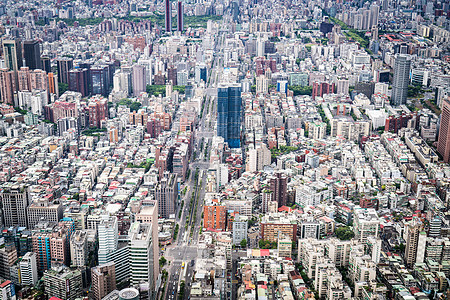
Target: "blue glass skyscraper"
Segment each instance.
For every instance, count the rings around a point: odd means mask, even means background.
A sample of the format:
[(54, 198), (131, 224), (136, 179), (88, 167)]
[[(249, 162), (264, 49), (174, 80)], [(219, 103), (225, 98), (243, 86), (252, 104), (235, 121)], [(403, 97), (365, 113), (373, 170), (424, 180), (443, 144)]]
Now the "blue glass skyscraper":
[(225, 86), (223, 85), (218, 87), (217, 124), (217, 135), (223, 137), (225, 142), (228, 142), (230, 148), (240, 148), (240, 135), (241, 119), (242, 109), (241, 86), (238, 84), (230, 84)]

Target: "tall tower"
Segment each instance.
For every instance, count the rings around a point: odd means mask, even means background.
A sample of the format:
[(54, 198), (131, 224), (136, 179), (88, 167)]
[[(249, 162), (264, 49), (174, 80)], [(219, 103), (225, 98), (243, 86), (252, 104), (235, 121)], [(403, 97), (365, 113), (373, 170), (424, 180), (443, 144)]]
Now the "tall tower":
[(415, 217), (410, 223), (406, 224), (406, 237), (405, 258), (407, 267), (412, 267), (416, 263), (422, 263), (424, 260), (426, 240), (427, 238), (426, 234), (423, 230), (424, 228), (422, 222)]
[(225, 142), (228, 142), (230, 148), (240, 148), (240, 135), (241, 121), (242, 107), (241, 88), (240, 84), (230, 84), (228, 85), (222, 85), (218, 87), (218, 93), (217, 118), (218, 122), (217, 131), (218, 136), (224, 137)]
[(27, 207), (29, 206), (29, 202), (28, 187), (24, 185), (13, 185), (11, 186), (5, 186), (0, 196), (3, 206), (4, 224), (6, 227), (17, 226), (27, 227)]
[(182, 1), (178, 1), (177, 4), (177, 29), (179, 32), (183, 32), (184, 28), (184, 17), (183, 12), (184, 14), (183, 7), (183, 3)]
[(273, 201), (275, 201), (278, 203), (279, 207), (283, 206), (287, 204), (287, 177), (281, 173), (277, 173), (271, 178), (270, 179), (270, 191), (272, 191), (273, 195)]
[(132, 77), (133, 91), (133, 95), (137, 97), (140, 93), (145, 91), (146, 89), (146, 84), (145, 86), (146, 79), (145, 70), (145, 66), (141, 65), (134, 65), (132, 69)]
[(443, 102), (440, 125), (437, 149), (438, 151), (443, 157), (444, 162), (450, 162), (450, 99), (446, 98)]
[(398, 106), (404, 104), (406, 104), (408, 88), (409, 81), (409, 77), (411, 62), (409, 55), (398, 55), (395, 60), (394, 69), (394, 73), (392, 95), (392, 99), (393, 105)]
[(69, 72), (73, 67), (73, 59), (71, 58), (59, 58), (61, 59), (57, 59), (57, 67), (59, 82), (62, 83), (69, 84), (70, 79), (69, 76)]
[(35, 40), (30, 40), (32, 41), (25, 41), (24, 44), (24, 54), (25, 62), (26, 66), (30, 68), (30, 70), (38, 69), (42, 69), (41, 59), (40, 54), (40, 50), (39, 41)]
[(16, 72), (23, 66), (22, 55), (22, 43), (18, 40), (4, 40), (3, 43), (3, 51), (5, 60), (6, 68), (9, 70)]
[(172, 8), (170, 0), (164, 0), (165, 6), (165, 31), (167, 32), (171, 32), (172, 30)]

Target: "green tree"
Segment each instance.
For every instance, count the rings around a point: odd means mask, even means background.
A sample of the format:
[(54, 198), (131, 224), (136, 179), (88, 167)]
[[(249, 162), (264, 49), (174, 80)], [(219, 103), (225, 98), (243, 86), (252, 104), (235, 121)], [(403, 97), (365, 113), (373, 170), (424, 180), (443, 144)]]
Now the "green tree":
[(288, 89), (292, 90), (294, 94), (294, 96), (301, 95), (312, 95), (312, 86), (289, 86)]
[(134, 102), (129, 106), (131, 111), (138, 111), (142, 105), (141, 103), (136, 101), (137, 102)]
[(65, 93), (68, 89), (68, 84), (64, 83), (58, 83), (58, 88), (60, 96), (61, 95)]
[(262, 249), (276, 249), (277, 247), (277, 243), (275, 242), (273, 242), (265, 240), (260, 240), (259, 243), (259, 247)]
[(338, 227), (335, 232), (337, 237), (341, 240), (349, 240), (353, 238), (354, 236), (354, 232), (349, 228), (351, 227), (345, 226), (341, 226), (343, 227)]
[(247, 241), (248, 240), (245, 239), (241, 240), (240, 245), (242, 248), (246, 248), (247, 246)]
[(167, 261), (163, 255), (159, 260), (159, 264), (161, 268), (162, 267), (166, 264)]

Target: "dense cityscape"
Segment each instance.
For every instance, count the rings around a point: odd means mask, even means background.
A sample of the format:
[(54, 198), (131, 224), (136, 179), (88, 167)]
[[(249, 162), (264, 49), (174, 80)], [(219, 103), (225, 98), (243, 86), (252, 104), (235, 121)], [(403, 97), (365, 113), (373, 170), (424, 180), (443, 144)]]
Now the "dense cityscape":
[(450, 299), (450, 4), (449, 0), (409, 1), (387, 0), (334, 1), (300, 0), (203, 1), (179, 0), (146, 1), (138, 0), (0, 0), (0, 300), (30, 299), (157, 300), (285, 300), (316, 299), (399, 300)]

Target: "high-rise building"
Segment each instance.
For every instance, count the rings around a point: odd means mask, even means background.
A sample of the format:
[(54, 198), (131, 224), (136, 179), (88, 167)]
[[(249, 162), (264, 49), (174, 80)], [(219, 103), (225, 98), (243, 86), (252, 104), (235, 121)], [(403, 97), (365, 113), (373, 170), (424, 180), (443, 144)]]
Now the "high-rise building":
[(205, 204), (203, 213), (204, 217), (203, 227), (208, 229), (212, 229), (216, 230), (225, 231), (226, 227), (226, 207), (223, 205), (206, 205)]
[(14, 105), (14, 95), (17, 89), (17, 84), (16, 77), (14, 73), (14, 71), (10, 71), (7, 69), (0, 69), (0, 102), (9, 104)]
[(155, 197), (158, 202), (159, 215), (164, 218), (168, 218), (175, 213), (176, 203), (178, 195), (178, 190), (177, 175), (171, 173), (165, 172), (162, 179), (158, 183), (156, 190)]
[(28, 188), (26, 185), (12, 184), (6, 184), (3, 188), (3, 190), (0, 194), (0, 200), (1, 198), (3, 209), (4, 223), (5, 227), (18, 226), (28, 227), (27, 220), (27, 209), (29, 202)]
[(254, 172), (263, 170), (264, 167), (270, 165), (271, 163), (271, 153), (269, 149), (267, 148), (266, 144), (262, 143), (262, 144), (256, 146), (255, 148), (249, 149), (247, 159), (247, 171), (250, 172)]
[(51, 61), (49, 57), (47, 56), (41, 56), (40, 60), (41, 62), (41, 69), (48, 73), (52, 72), (51, 65)]
[(69, 72), (72, 68), (73, 70), (73, 60), (72, 58), (68, 58), (64, 57), (66, 58), (61, 58), (57, 59), (57, 64), (58, 78), (60, 83), (70, 84), (69, 83), (70, 81)]
[(14, 245), (6, 245), (2, 248), (0, 248), (0, 278), (4, 278), (5, 279), (10, 278), (10, 267), (16, 262), (17, 258), (17, 253), (16, 249)]
[(3, 54), (5, 61), (5, 65), (8, 70), (16, 72), (21, 68), (23, 64), (22, 55), (22, 44), (20, 40), (3, 40)]
[(30, 84), (30, 71), (28, 67), (21, 67), (19, 71), (17, 72), (18, 86), (17, 84), (18, 91), (31, 91)]
[[(152, 237), (153, 241), (158, 241), (158, 202), (153, 200), (145, 200), (142, 207), (141, 207), (140, 211), (136, 216), (136, 222), (148, 223), (152, 224)], [(155, 282), (156, 282), (159, 272), (159, 256), (154, 254), (154, 259), (153, 264), (154, 268)], [(159, 243), (153, 243), (153, 253), (159, 253)]]
[(71, 266), (78, 267), (82, 267), (88, 264), (87, 260), (89, 252), (88, 249), (87, 232), (82, 230), (76, 230), (72, 235), (70, 239)]
[(25, 41), (23, 45), (23, 49), (25, 61), (25, 65), (31, 69), (31, 70), (38, 69), (42, 69), (39, 40), (32, 40), (30, 41)]
[(99, 264), (104, 264), (108, 262), (108, 256), (112, 253), (118, 249), (118, 222), (117, 217), (113, 216), (103, 215), (97, 229), (98, 231), (98, 237), (99, 243), (98, 256)]
[(181, 32), (184, 30), (184, 18), (183, 3), (182, 1), (178, 1), (177, 4), (177, 29), (180, 33)]
[(94, 300), (100, 300), (102, 299), (111, 292), (116, 289), (115, 262), (110, 262), (105, 264), (92, 268), (91, 274), (92, 278), (92, 285), (91, 287)]
[(38, 270), (41, 272), (50, 269), (53, 264), (69, 266), (70, 262), (70, 238), (75, 229), (74, 221), (68, 218), (64, 218), (58, 223), (42, 222), (36, 225), (36, 230), (32, 236), (32, 250), (37, 256), (37, 260)]
[(240, 244), (242, 240), (246, 240), (248, 242), (247, 238), (248, 228), (248, 218), (240, 215), (239, 214), (235, 216), (232, 226), (233, 234), (233, 243), (234, 245), (238, 245)]
[(145, 66), (137, 64), (133, 66), (132, 73), (133, 94), (137, 97), (141, 93), (146, 91), (146, 81), (145, 70)]
[(167, 78), (168, 82), (172, 84), (173, 85), (177, 85), (177, 69), (174, 67), (172, 66), (167, 68)]
[(58, 81), (57, 75), (55, 75), (51, 72), (49, 73), (48, 74), (48, 92), (51, 94), (55, 94), (59, 96)]
[(109, 68), (106, 66), (95, 66), (90, 69), (90, 82), (92, 86), (92, 94), (95, 95), (99, 95), (108, 96), (110, 85), (108, 78), (109, 78)]
[(270, 179), (270, 191), (274, 192), (273, 193), (273, 196), (272, 201), (274, 201), (278, 203), (279, 207), (286, 205), (287, 201), (287, 177), (283, 174), (279, 172), (278, 172), (271, 178)]
[(256, 79), (256, 93), (259, 94), (264, 94), (268, 93), (269, 82), (269, 78), (268, 80), (265, 75), (261, 74)]
[(83, 292), (82, 275), (80, 270), (76, 269), (72, 270), (66, 267), (62, 266), (54, 269), (47, 270), (44, 274), (43, 278), (45, 289), (46, 294), (50, 297), (57, 297), (61, 299), (68, 300), (74, 300), (83, 296)]
[(442, 155), (444, 162), (448, 163), (450, 160), (450, 98), (448, 98), (443, 101), (439, 132), (437, 148), (438, 152)]
[(89, 125), (90, 127), (94, 127), (101, 128), (102, 121), (105, 121), (107, 118), (108, 109), (107, 104), (107, 99), (102, 98), (98, 97), (95, 97), (91, 98), (88, 105), (89, 111)]
[(407, 97), (408, 91), (409, 77), (410, 71), (411, 61), (408, 55), (397, 55), (396, 59), (395, 57), (393, 80), (392, 97), (391, 97), (393, 105), (397, 106), (399, 105), (406, 104)]
[(84, 97), (88, 96), (89, 92), (88, 85), (88, 70), (86, 69), (76, 68), (69, 71), (69, 79), (68, 90), (77, 92), (81, 93), (82, 97)]
[(217, 135), (223, 137), (226, 142), (228, 143), (230, 148), (240, 148), (240, 140), (241, 120), (242, 110), (241, 87), (239, 84), (229, 84), (227, 85), (221, 85), (218, 87), (217, 110)]
[(62, 219), (63, 215), (63, 208), (61, 203), (57, 201), (54, 202), (50, 201), (46, 198), (39, 198), (31, 203), (27, 209), (28, 220), (28, 224), (29, 228), (33, 228), (37, 223), (41, 221), (58, 222)]
[(158, 255), (158, 253), (153, 253), (153, 249), (152, 243), (157, 241), (152, 241), (152, 226), (151, 224), (135, 222), (131, 226), (129, 232), (129, 245), (130, 251), (129, 255), (130, 263), (130, 281), (132, 285), (135, 285), (149, 282), (149, 299), (153, 299), (152, 295), (155, 291), (155, 283), (154, 278), (155, 278), (153, 262), (154, 262), (154, 255)]
[(170, 1), (171, 0), (164, 0), (165, 10), (165, 31), (167, 32), (171, 32), (172, 30), (172, 5)]
[(22, 286), (26, 285), (33, 286), (35, 285), (39, 278), (38, 277), (37, 267), (36, 254), (33, 252), (27, 252), (22, 258), (19, 263), (20, 272), (21, 284)]
[(49, 88), (48, 81), (47, 73), (45, 71), (38, 69), (30, 71), (30, 90), (39, 90), (48, 91)]
[(4, 280), (0, 279), (0, 291), (1, 299), (8, 299), (15, 300), (16, 298), (15, 288), (13, 282), (12, 282), (9, 280)]
[(372, 236), (374, 237), (378, 237), (378, 234), (380, 225), (380, 221), (377, 214), (376, 210), (372, 208), (355, 208), (354, 213), (354, 225), (353, 230), (355, 234), (355, 239), (357, 239), (361, 242), (366, 242), (368, 237)]
[(413, 220), (405, 225), (406, 229), (405, 230), (406, 244), (405, 251), (405, 255), (406, 265), (409, 267), (413, 267), (415, 263), (423, 263), (425, 254), (426, 242), (427, 237), (425, 232), (423, 223), (417, 218), (413, 218)]
[(195, 70), (195, 82), (199, 84), (203, 81), (204, 82), (206, 83), (207, 81), (207, 66), (203, 63), (199, 63), (201, 64), (196, 65)]

